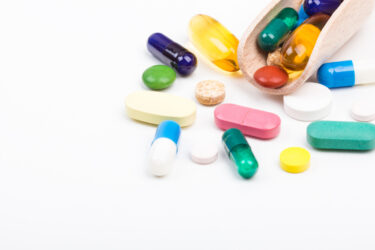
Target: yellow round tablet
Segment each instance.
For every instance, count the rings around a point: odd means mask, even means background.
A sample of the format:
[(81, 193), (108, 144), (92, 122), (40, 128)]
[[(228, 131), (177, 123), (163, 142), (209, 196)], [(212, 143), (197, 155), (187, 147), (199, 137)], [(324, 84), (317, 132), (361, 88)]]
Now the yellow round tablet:
[(309, 168), (310, 164), (310, 154), (306, 149), (298, 147), (291, 147), (286, 149), (281, 152), (280, 157), (281, 168), (287, 172), (292, 173), (300, 173), (305, 171)]

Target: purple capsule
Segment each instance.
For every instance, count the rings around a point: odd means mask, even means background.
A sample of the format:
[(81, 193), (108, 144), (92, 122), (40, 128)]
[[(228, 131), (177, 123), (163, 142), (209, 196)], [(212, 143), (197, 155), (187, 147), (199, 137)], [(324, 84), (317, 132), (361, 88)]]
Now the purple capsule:
[(304, 3), (304, 9), (306, 13), (310, 16), (320, 13), (329, 14), (327, 15), (332, 15), (334, 11), (338, 8), (343, 1), (344, 0), (305, 0)]
[(160, 33), (155, 33), (150, 36), (148, 40), (147, 47), (151, 54), (152, 54), (158, 59), (165, 64), (175, 69), (181, 76), (186, 76), (192, 73), (195, 69), (197, 64), (197, 60), (194, 54), (190, 52), (186, 49), (180, 45), (176, 43), (164, 35)]

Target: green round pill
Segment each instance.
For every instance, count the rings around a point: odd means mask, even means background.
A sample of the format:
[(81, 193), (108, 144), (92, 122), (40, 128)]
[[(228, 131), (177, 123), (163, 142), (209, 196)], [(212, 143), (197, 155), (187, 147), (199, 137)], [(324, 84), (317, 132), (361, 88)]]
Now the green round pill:
[(174, 82), (176, 78), (176, 74), (174, 70), (171, 68), (165, 65), (155, 65), (145, 70), (142, 77), (143, 81), (148, 88), (155, 90), (159, 90), (167, 88)]

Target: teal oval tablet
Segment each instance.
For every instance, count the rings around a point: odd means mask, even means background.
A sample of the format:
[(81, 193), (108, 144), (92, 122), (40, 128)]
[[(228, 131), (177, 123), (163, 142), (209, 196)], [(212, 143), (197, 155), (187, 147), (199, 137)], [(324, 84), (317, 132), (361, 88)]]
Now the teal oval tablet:
[(155, 65), (145, 70), (142, 76), (142, 79), (146, 86), (154, 90), (161, 90), (167, 88), (172, 85), (176, 78), (176, 73), (172, 68), (165, 65)]
[(362, 151), (371, 150), (375, 148), (375, 125), (369, 123), (353, 122), (331, 121), (318, 121), (310, 124), (307, 129), (307, 139), (310, 145), (317, 149), (336, 150), (355, 150)]
[(298, 20), (298, 13), (292, 8), (283, 8), (276, 17), (272, 19), (268, 25), (262, 30), (258, 37), (257, 42), (259, 46), (263, 51), (270, 52), (274, 51), (281, 44), (288, 33), (292, 31), (296, 24)]

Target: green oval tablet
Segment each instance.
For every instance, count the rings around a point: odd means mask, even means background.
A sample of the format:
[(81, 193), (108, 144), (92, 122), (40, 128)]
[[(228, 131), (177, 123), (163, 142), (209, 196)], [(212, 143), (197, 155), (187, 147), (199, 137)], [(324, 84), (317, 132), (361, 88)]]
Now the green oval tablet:
[(361, 150), (359, 151), (371, 150), (375, 148), (375, 125), (369, 123), (353, 122), (329, 121), (318, 121), (310, 124), (307, 129), (307, 139), (311, 146), (318, 149), (339, 150)]
[(174, 82), (176, 78), (176, 74), (174, 70), (171, 68), (165, 65), (155, 65), (145, 70), (142, 76), (142, 79), (146, 86), (154, 90), (161, 90), (169, 87)]

